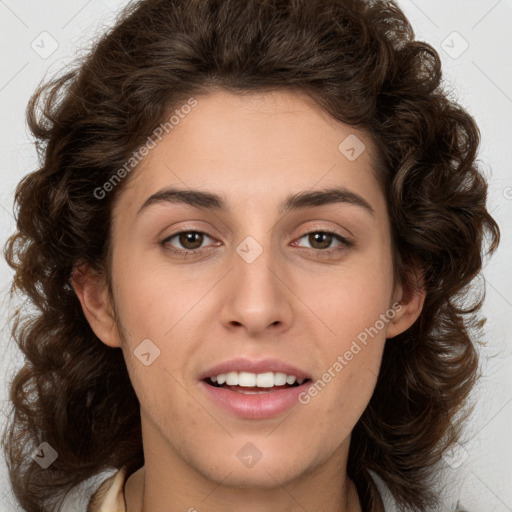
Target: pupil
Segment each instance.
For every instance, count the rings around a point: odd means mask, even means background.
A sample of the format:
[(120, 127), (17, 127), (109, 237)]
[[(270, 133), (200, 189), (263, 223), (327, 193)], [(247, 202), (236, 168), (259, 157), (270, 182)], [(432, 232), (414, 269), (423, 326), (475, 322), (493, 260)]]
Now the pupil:
[(326, 242), (322, 243), (320, 241), (321, 248), (325, 248), (329, 247), (332, 235), (331, 235), (327, 233), (316, 233), (311, 235), (310, 234), (310, 244), (313, 245), (313, 243), (311, 243), (312, 239), (316, 244), (318, 242), (318, 238), (321, 237), (326, 237), (327, 241), (327, 244)]
[[(180, 242), (185, 248), (190, 249), (195, 249), (201, 246), (202, 241), (200, 237), (203, 236), (199, 233), (190, 232), (186, 233), (181, 233), (180, 236)], [(190, 242), (191, 242), (192, 246), (188, 245), (189, 243)], [(197, 238), (199, 238), (199, 242), (197, 242)], [(194, 243), (194, 239), (196, 239), (195, 244)]]

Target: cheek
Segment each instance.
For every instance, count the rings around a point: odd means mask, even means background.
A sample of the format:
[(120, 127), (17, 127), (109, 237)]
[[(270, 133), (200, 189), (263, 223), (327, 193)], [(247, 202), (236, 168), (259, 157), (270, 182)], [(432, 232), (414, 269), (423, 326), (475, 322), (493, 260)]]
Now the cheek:
[(328, 413), (338, 419), (333, 423), (346, 426), (341, 431), (350, 430), (364, 410), (374, 390), (386, 340), (386, 332), (389, 322), (394, 316), (394, 311), (390, 309), (390, 299), (392, 295), (393, 283), (391, 260), (384, 257), (372, 258), (349, 265), (326, 281), (323, 289), (317, 288), (314, 296), (310, 296), (311, 303), (316, 305), (316, 312), (328, 329), (324, 338), (318, 340), (322, 353), (322, 374), (310, 395), (311, 401), (316, 400), (315, 396), (322, 396), (317, 403), (318, 408), (321, 402)]
[(126, 260), (118, 265), (116, 302), (119, 306), (119, 313), (128, 331), (135, 339), (148, 337), (163, 341), (179, 322), (189, 314), (194, 314), (194, 307), (212, 286), (204, 279), (195, 279), (185, 276), (185, 270), (181, 269), (170, 271), (169, 267), (164, 267), (134, 258), (132, 261)]
[[(334, 338), (341, 340), (343, 344), (357, 337), (360, 333), (373, 326), (389, 310), (393, 289), (393, 272), (390, 259), (384, 255), (380, 257), (362, 259), (346, 265), (322, 279), (322, 284), (312, 279), (308, 286), (309, 290), (309, 301), (315, 310), (329, 328)], [(379, 322), (378, 326), (381, 331), (382, 326)]]

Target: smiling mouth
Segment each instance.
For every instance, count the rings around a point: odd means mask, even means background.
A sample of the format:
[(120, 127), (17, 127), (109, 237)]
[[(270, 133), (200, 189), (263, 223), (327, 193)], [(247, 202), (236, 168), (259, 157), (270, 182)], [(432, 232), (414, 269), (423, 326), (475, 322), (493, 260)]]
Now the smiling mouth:
[(222, 388), (227, 390), (244, 394), (263, 394), (275, 392), (280, 390), (293, 388), (308, 384), (312, 379), (305, 379), (303, 383), (299, 384), (297, 381), (292, 384), (286, 384), (277, 386), (275, 385), (271, 387), (260, 387), (256, 386), (250, 387), (237, 385), (219, 384), (213, 381), (209, 377), (203, 380), (209, 385), (216, 388)]

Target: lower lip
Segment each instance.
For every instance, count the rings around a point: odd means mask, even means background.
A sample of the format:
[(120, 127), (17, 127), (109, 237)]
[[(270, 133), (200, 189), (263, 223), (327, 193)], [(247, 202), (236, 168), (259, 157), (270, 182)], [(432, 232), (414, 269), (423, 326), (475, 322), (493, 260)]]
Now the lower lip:
[(241, 418), (248, 419), (265, 419), (274, 417), (279, 415), (290, 409), (299, 402), (298, 397), (303, 392), (310, 386), (310, 380), (299, 386), (258, 394), (246, 394), (223, 388), (214, 387), (204, 381), (200, 381), (201, 387), (210, 398), (225, 410)]

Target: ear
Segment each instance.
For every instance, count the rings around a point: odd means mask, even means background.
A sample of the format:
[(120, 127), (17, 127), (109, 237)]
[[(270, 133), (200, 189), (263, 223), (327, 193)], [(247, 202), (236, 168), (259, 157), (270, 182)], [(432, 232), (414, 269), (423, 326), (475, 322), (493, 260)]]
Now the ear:
[(391, 338), (397, 336), (411, 327), (420, 315), (423, 308), (426, 292), (424, 286), (423, 276), (416, 265), (405, 270), (406, 275), (405, 284), (397, 284), (394, 294), (393, 308), (396, 313), (394, 317), (389, 321), (386, 337)]
[(89, 324), (96, 335), (102, 342), (111, 347), (120, 347), (120, 339), (114, 318), (110, 295), (108, 291), (108, 287), (104, 275), (94, 271), (87, 263), (75, 268), (70, 281), (81, 304), (85, 316)]

